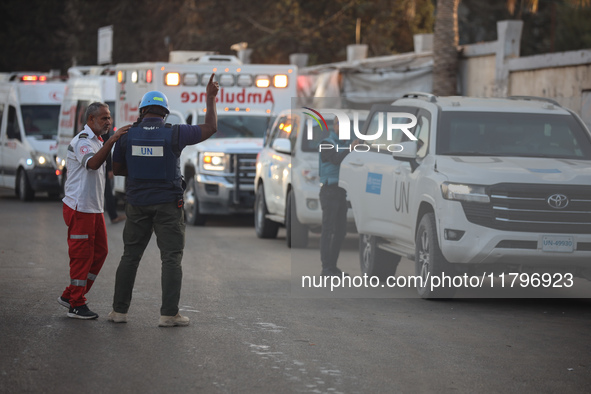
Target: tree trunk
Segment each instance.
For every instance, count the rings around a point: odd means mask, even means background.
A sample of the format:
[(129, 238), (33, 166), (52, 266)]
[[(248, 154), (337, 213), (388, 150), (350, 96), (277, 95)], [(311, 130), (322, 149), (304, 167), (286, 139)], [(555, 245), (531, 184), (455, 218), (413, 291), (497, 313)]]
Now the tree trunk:
[(433, 46), (434, 46), (433, 56), (434, 60), (433, 77), (433, 94), (441, 96), (457, 95), (458, 48), (458, 32), (457, 11), (460, 0), (437, 0), (437, 11), (435, 23), (434, 40)]

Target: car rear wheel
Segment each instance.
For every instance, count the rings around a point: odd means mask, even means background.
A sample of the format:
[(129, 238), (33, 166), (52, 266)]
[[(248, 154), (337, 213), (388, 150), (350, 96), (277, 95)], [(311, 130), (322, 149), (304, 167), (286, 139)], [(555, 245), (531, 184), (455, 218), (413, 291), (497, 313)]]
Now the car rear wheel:
[(359, 234), (359, 252), (361, 273), (371, 276), (376, 276), (382, 281), (387, 279), (387, 277), (395, 275), (396, 270), (401, 258), (400, 256), (387, 252), (378, 248), (377, 239), (375, 236), (364, 234)]
[(279, 228), (279, 224), (267, 218), (268, 210), (266, 204), (264, 189), (263, 185), (261, 183), (257, 189), (255, 201), (255, 230), (258, 238), (276, 238)]
[(207, 218), (205, 215), (200, 214), (199, 209), (199, 203), (197, 199), (197, 186), (195, 181), (192, 177), (188, 182), (184, 194), (184, 206), (186, 223), (197, 226), (201, 226), (205, 225)]
[(292, 189), (288, 194), (286, 206), (286, 217), (285, 221), (287, 246), (290, 248), (306, 248), (308, 244), (309, 236), (308, 227), (298, 221), (294, 194)]
[(452, 286), (445, 287), (442, 279), (440, 286), (432, 288), (431, 284), (435, 277), (441, 280), (444, 273), (453, 279), (455, 271), (450, 263), (444, 257), (438, 244), (436, 225), (434, 213), (427, 213), (422, 217), (417, 231), (415, 243), (416, 247), (415, 252), (415, 274), (421, 278), (417, 283), (417, 289), (418, 293), (421, 297), (426, 299), (449, 298), (455, 294), (456, 288)]

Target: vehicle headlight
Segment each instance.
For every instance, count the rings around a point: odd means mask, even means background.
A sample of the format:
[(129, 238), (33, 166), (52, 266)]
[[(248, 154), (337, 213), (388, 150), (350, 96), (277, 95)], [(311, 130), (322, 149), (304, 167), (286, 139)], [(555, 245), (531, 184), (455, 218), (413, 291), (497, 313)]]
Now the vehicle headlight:
[(34, 164), (35, 166), (46, 167), (51, 167), (52, 165), (52, 159), (47, 155), (39, 153), (35, 153), (31, 156), (33, 156), (33, 163), (28, 163), (27, 161), (27, 164)]
[(215, 171), (222, 171), (226, 170), (228, 162), (228, 157), (226, 154), (218, 152), (203, 152), (201, 158), (202, 166), (204, 170)]
[(55, 160), (56, 162), (56, 167), (61, 170), (65, 167), (65, 159), (61, 158), (60, 156), (56, 156)]
[(441, 187), (443, 198), (450, 200), (473, 202), (486, 203), (490, 203), (490, 197), (489, 197), (485, 186), (477, 185), (460, 184), (444, 182)]

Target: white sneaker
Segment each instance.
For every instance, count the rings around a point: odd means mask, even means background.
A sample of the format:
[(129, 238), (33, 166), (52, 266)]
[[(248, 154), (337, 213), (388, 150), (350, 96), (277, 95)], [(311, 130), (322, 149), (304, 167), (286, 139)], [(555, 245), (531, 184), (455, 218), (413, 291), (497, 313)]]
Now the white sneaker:
[(110, 321), (116, 323), (127, 323), (127, 314), (125, 313), (120, 313), (113, 311), (108, 314), (108, 321)]
[(190, 318), (183, 316), (181, 316), (178, 312), (176, 316), (161, 316), (159, 322), (158, 326), (161, 327), (186, 326), (190, 325), (189, 324)]

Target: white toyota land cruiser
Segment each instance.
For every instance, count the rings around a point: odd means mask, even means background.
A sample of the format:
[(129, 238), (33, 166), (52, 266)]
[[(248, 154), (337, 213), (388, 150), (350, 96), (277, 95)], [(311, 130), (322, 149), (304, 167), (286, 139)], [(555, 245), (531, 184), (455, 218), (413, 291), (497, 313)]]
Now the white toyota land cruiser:
[[(368, 135), (381, 134), (368, 151), (353, 152), (346, 157), (341, 166), (339, 185), (347, 190), (360, 238), (360, 262), (362, 273), (379, 276), (393, 275), (401, 256), (414, 260), (416, 274), (426, 279), (444, 273), (489, 272), (568, 272), (577, 277), (591, 278), (591, 136), (579, 117), (571, 111), (548, 99), (529, 97), (516, 97), (504, 99), (457, 97), (438, 97), (423, 93), (410, 93), (390, 105), (373, 107), (362, 133)], [(394, 130), (390, 136), (381, 131), (389, 113), (410, 113), (417, 117), (417, 125), (411, 130), (418, 141), (412, 140), (400, 130)], [(421, 287), (417, 282), (418, 294), (424, 298), (448, 297), (454, 294), (454, 287), (430, 288), (425, 281)], [(390, 151), (384, 147), (396, 144)], [(395, 123), (409, 123), (407, 119)]]

